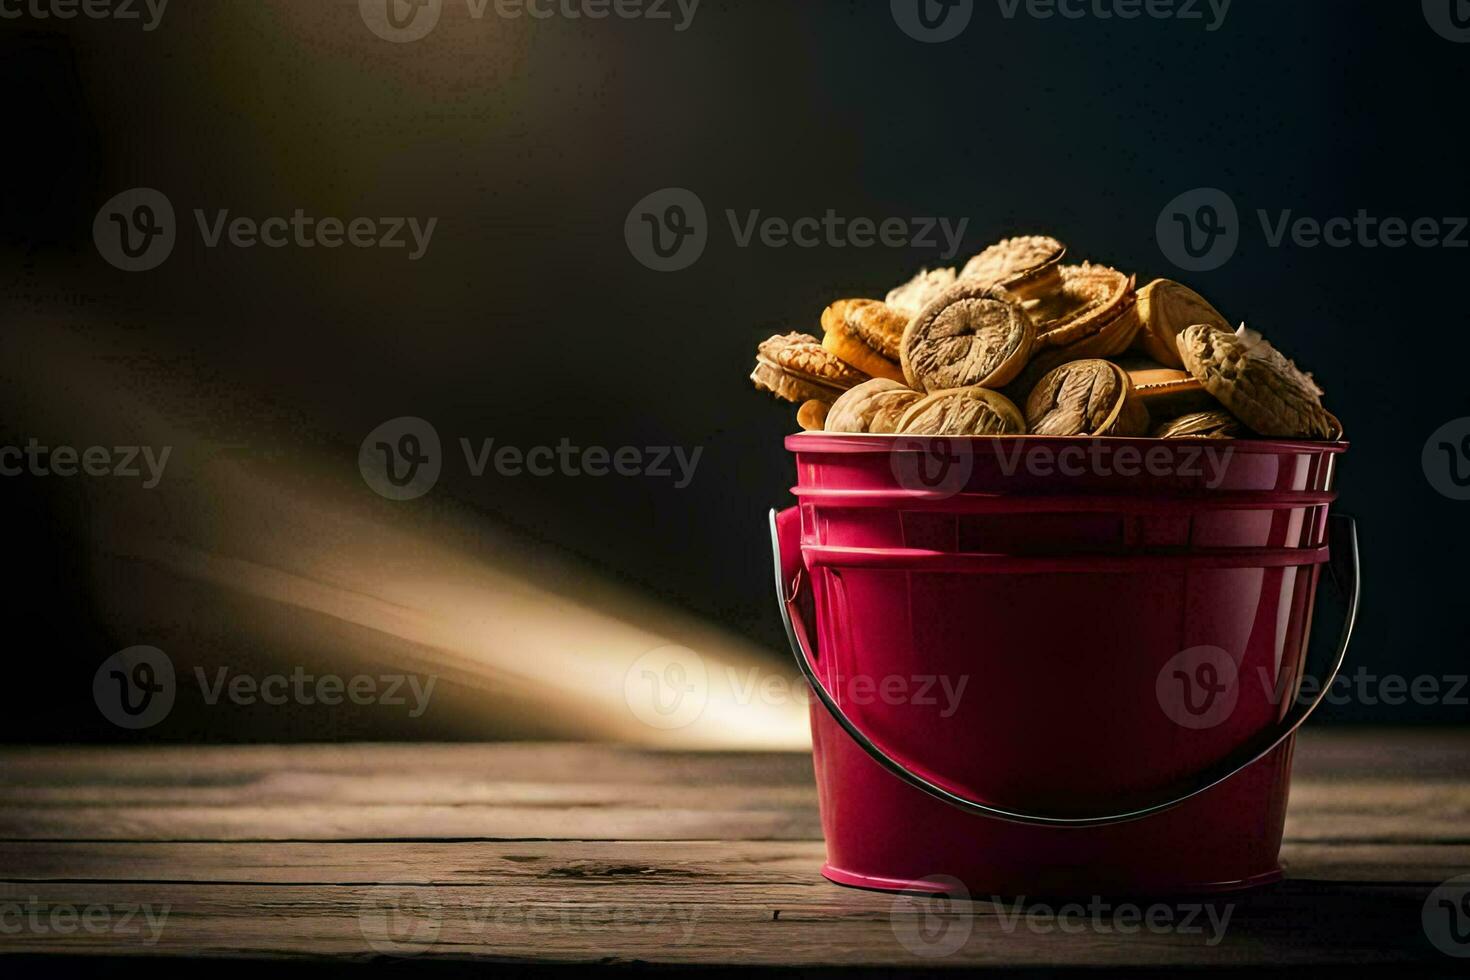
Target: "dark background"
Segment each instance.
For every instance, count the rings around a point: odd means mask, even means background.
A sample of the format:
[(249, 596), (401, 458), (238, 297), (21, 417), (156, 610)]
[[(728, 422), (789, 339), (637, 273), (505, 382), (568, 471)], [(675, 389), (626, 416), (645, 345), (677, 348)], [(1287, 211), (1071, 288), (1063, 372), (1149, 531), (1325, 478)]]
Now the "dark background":
[[(1217, 33), (1198, 22), (1004, 19), (986, 2), (960, 40), (922, 45), (898, 30), (886, 2), (703, 2), (689, 31), (647, 21), (470, 21), (452, 0), (437, 31), (416, 44), (388, 44), (367, 32), (353, 2), (175, 0), (156, 32), (113, 22), (0, 20), (0, 78), (7, 96), (0, 174), (0, 333), (10, 334), (0, 383), (44, 389), (45, 400), (5, 398), (0, 442), (68, 441), (44, 412), (72, 397), (65, 368), (39, 353), (62, 336), (127, 374), (133, 393), (250, 457), (279, 462), (304, 452), (367, 495), (356, 473), (357, 444), (383, 420), (408, 414), (430, 419), (444, 438), (493, 436), (505, 443), (704, 447), (695, 481), (685, 490), (655, 479), (473, 479), (451, 464), (436, 491), (524, 541), (758, 640), (778, 659), (783, 642), (769, 595), (765, 509), (784, 500), (794, 472), (781, 443), (794, 416), (746, 381), (754, 343), (775, 331), (816, 330), (820, 308), (841, 295), (878, 295), (940, 257), (931, 249), (736, 248), (723, 213), (969, 218), (960, 261), (1002, 235), (1045, 231), (1069, 243), (1072, 256), (1191, 282), (1233, 319), (1245, 319), (1315, 374), (1354, 444), (1343, 465), (1340, 509), (1360, 517), (1367, 595), (1352, 661), (1375, 675), (1464, 675), (1464, 579), (1456, 561), (1470, 543), (1466, 509), (1429, 486), (1419, 456), (1431, 431), (1470, 412), (1462, 366), (1470, 356), (1461, 292), (1470, 250), (1267, 247), (1255, 211), (1438, 218), (1470, 214), (1460, 130), (1470, 51), (1435, 34), (1416, 3), (1237, 0)], [(96, 488), (28, 477), (5, 479), (9, 694), (0, 741), (138, 738), (103, 723), (88, 696), (92, 671), (107, 654), (141, 640), (98, 597), (92, 541)], [(188, 212), (197, 206), (243, 214), (436, 215), (440, 222), (426, 259), (408, 264), (402, 252), (203, 249)], [(92, 219), (104, 200), (139, 184), (163, 189), (180, 213), (180, 245), (161, 269), (130, 276), (105, 264), (92, 246)], [(693, 189), (711, 211), (710, 247), (692, 269), (662, 275), (637, 264), (623, 242), (623, 219), (638, 199), (668, 185)], [(1170, 198), (1201, 185), (1228, 191), (1245, 225), (1238, 254), (1217, 272), (1180, 273), (1158, 249), (1154, 221)], [(1338, 720), (1463, 721), (1462, 705), (1331, 707)], [(331, 732), (183, 728), (158, 737), (321, 737)], [(366, 721), (345, 734), (383, 736)]]

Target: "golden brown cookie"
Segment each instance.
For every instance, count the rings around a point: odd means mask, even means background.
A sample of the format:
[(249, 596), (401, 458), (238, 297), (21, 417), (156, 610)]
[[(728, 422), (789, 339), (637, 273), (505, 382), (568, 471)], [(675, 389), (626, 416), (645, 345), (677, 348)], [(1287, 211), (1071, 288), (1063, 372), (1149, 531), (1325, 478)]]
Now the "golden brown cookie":
[(1097, 338), (1090, 356), (1105, 356), (1122, 352), (1133, 339), (1139, 327), (1133, 278), (1109, 267), (1085, 263), (1060, 267), (1060, 287), (1041, 296), (1028, 309), (1037, 327), (1037, 343), (1040, 348), (1069, 348), (1089, 338)]
[(856, 337), (874, 351), (893, 362), (897, 362), (903, 333), (911, 317), (879, 301), (867, 299), (850, 299), (838, 301), (827, 308), (822, 314), (822, 325), (825, 332), (832, 333), (839, 324), (845, 324)]
[(797, 420), (799, 427), (804, 431), (824, 431), (827, 417), (832, 406), (827, 402), (813, 399), (802, 403), (798, 411)]
[(1059, 265), (1066, 252), (1065, 246), (1055, 239), (1045, 236), (1025, 236), (1003, 240), (990, 246), (969, 260), (960, 274), (960, 279), (969, 279), (1003, 286), (1023, 299), (1048, 291), (1056, 285)]
[(1180, 438), (1198, 438), (1231, 439), (1238, 438), (1246, 434), (1245, 428), (1238, 419), (1222, 408), (1189, 413), (1158, 426), (1153, 433), (1154, 437), (1163, 439)]
[(851, 389), (840, 397), (831, 407), (826, 420), (826, 431), (852, 433), (894, 433), (905, 411), (924, 396), (898, 383), (886, 379), (876, 378)]
[(1018, 376), (1032, 353), (1036, 328), (1016, 297), (1003, 288), (979, 281), (961, 280), (930, 303), (910, 323), (904, 333), (901, 349), (901, 364), (906, 381), (912, 389), (932, 392), (979, 386), (999, 388)]
[(1100, 325), (1097, 331), (1062, 347), (1043, 347), (1039, 344), (1025, 370), (1015, 383), (1028, 393), (1043, 376), (1059, 366), (1071, 361), (1094, 358), (1110, 358), (1127, 350), (1139, 330), (1140, 322), (1134, 313), (1135, 307), (1130, 305), (1111, 320)]
[(1017, 407), (1000, 393), (985, 388), (969, 387), (960, 389), (934, 392), (914, 403), (904, 414), (897, 428), (898, 433), (914, 435), (997, 435), (1022, 434), (1026, 432), (1025, 421)]
[(1070, 362), (1055, 369), (1042, 379), (1027, 398), (1025, 418), (1031, 432), (1041, 435), (1136, 436), (1147, 432), (1149, 421), (1148, 412), (1136, 398), (1127, 372), (1117, 365), (1099, 358)]
[(1213, 305), (1189, 287), (1171, 280), (1157, 278), (1138, 291), (1137, 306), (1141, 328), (1134, 343), (1137, 348), (1163, 365), (1176, 368), (1184, 366), (1178, 351), (1177, 335), (1190, 325), (1201, 324), (1229, 331), (1230, 325)]
[[(904, 377), (899, 365), (882, 354), (858, 332), (859, 323), (865, 325), (877, 336), (882, 336), (884, 323), (891, 330), (896, 323), (895, 316), (883, 304), (868, 300), (841, 300), (824, 310), (821, 320), (824, 331), (823, 347), (850, 365), (869, 375), (902, 382)], [(901, 338), (902, 327), (897, 327), (897, 334)], [(905, 327), (908, 319), (902, 317)]]
[(926, 305), (946, 289), (953, 285), (957, 278), (955, 268), (941, 268), (933, 270), (922, 270), (907, 283), (889, 292), (885, 300), (887, 306), (910, 318), (918, 313)]
[(1168, 419), (1218, 406), (1199, 381), (1186, 371), (1166, 367), (1156, 362), (1140, 358), (1129, 358), (1116, 361), (1129, 373), (1136, 395), (1149, 411), (1152, 418)]
[(1200, 324), (1190, 326), (1177, 336), (1180, 353), (1186, 368), (1203, 384), (1204, 388), (1253, 431), (1264, 436), (1282, 438), (1328, 439), (1337, 437), (1341, 426), (1320, 404), (1321, 391), (1314, 381), (1258, 334), (1243, 327), (1236, 333)]
[(833, 402), (846, 390), (866, 380), (867, 376), (851, 367), (822, 347), (813, 336), (797, 333), (773, 336), (759, 345), (756, 365), (751, 377), (757, 388), (769, 391), (782, 399), (798, 404), (810, 400)]

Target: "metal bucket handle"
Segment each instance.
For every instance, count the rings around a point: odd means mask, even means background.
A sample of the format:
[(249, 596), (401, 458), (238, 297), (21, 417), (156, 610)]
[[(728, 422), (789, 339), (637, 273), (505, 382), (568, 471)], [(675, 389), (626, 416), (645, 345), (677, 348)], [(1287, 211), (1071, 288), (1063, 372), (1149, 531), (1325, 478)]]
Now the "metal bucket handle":
[(1058, 815), (1008, 809), (963, 796), (922, 776), (878, 746), (838, 705), (817, 676), (809, 650), (809, 633), (795, 602), (806, 583), (799, 555), (783, 557), (781, 527), (795, 528), (799, 517), (795, 507), (781, 513), (769, 512), (778, 605), (795, 660), (823, 706), (840, 726), (873, 759), (908, 785), (967, 813), (1028, 825), (1060, 827), (1094, 827), (1128, 822), (1168, 810), (1215, 787), (1279, 748), (1323, 702), (1343, 664), (1356, 620), (1360, 598), (1359, 553), (1355, 521), (1347, 515), (1331, 515), (1328, 520), (1328, 538), (1332, 557), (1327, 568), (1347, 608), (1330, 675), (1315, 698), (1304, 705), (1296, 698), (1285, 716), (1270, 730), (1210, 768), (1191, 777), (1188, 787), (1159, 802), (1123, 812), (1089, 815)]

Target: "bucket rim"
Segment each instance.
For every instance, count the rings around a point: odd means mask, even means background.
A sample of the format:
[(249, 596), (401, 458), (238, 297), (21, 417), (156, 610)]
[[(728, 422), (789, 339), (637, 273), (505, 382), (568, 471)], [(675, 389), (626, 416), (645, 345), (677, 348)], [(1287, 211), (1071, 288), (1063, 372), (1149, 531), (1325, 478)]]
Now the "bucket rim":
[(1341, 454), (1351, 446), (1347, 440), (1219, 439), (1197, 437), (1162, 439), (1149, 437), (1021, 435), (915, 435), (911, 434), (796, 432), (785, 436), (784, 445), (790, 452), (861, 453), (886, 453), (895, 451), (894, 442), (902, 438), (916, 444), (897, 451), (917, 451), (925, 444), (966, 442), (973, 446), (1020, 445), (1032, 444), (1059, 447), (1070, 445), (1090, 445), (1101, 442), (1117, 448), (1132, 446), (1144, 449), (1160, 446), (1175, 448), (1194, 446), (1230, 447), (1234, 453), (1273, 455), (1287, 455), (1304, 453)]

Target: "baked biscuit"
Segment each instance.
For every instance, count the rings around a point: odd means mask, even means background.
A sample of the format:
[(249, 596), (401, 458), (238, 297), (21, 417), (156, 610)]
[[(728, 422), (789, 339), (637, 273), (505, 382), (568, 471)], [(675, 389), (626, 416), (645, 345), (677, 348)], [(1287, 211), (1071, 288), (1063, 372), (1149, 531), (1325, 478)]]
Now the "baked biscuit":
[(833, 402), (846, 390), (866, 380), (867, 376), (856, 370), (823, 348), (813, 336), (797, 333), (773, 336), (759, 345), (756, 365), (750, 377), (758, 389), (766, 390), (787, 401), (798, 404), (810, 400)]
[(1136, 398), (1127, 372), (1117, 365), (1101, 359), (1073, 361), (1055, 369), (1043, 378), (1029, 396), (1026, 403), (1025, 418), (1030, 431), (1039, 435), (1137, 436), (1148, 432), (1148, 412)]
[(1008, 399), (997, 392), (982, 387), (969, 387), (960, 389), (934, 392), (918, 400), (904, 413), (897, 430), (899, 434), (932, 436), (949, 435), (961, 436), (1022, 434), (1026, 432), (1025, 421), (1018, 408)]
[(998, 388), (1015, 379), (1030, 358), (1035, 339), (1035, 326), (1016, 296), (997, 285), (962, 279), (935, 299), (910, 322), (903, 336), (900, 364), (909, 387), (930, 392), (979, 386)]
[(1065, 246), (1055, 239), (1045, 236), (1026, 236), (1002, 240), (990, 246), (969, 260), (960, 274), (960, 279), (969, 279), (1004, 286), (1023, 300), (1055, 288), (1060, 263), (1066, 252)]
[(898, 383), (886, 379), (876, 378), (851, 389), (840, 397), (831, 407), (826, 420), (826, 431), (852, 433), (894, 433), (906, 410), (925, 396)]
[(1179, 351), (1187, 370), (1203, 384), (1204, 388), (1254, 432), (1272, 438), (1332, 439), (1340, 435), (1341, 425), (1321, 406), (1321, 391), (1312, 379), (1255, 332), (1242, 327), (1238, 333), (1200, 324), (1187, 327), (1178, 337)]

